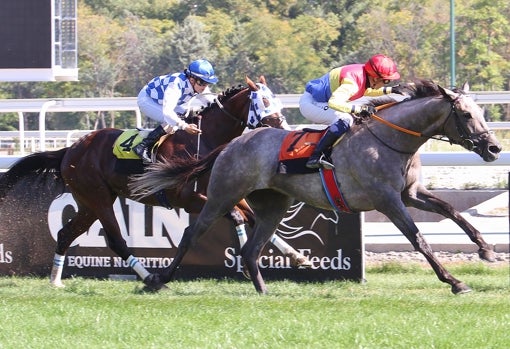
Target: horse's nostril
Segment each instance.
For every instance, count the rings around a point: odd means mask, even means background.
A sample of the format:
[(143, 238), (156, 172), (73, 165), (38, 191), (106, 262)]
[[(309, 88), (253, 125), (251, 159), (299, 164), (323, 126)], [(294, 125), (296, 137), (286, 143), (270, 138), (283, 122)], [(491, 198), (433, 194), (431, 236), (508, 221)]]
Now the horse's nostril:
[(500, 145), (493, 145), (489, 146), (489, 151), (494, 154), (497, 154), (501, 152), (502, 148)]

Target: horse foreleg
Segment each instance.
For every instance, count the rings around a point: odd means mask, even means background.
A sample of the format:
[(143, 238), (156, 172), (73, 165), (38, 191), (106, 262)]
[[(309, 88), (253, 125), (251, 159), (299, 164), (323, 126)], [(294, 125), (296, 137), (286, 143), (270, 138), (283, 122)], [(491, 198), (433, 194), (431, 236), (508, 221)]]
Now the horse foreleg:
[(60, 255), (56, 253), (54, 256), (53, 263), (50, 275), (50, 284), (53, 286), (60, 288), (65, 286), (62, 282), (61, 278), (62, 276), (63, 269), (65, 260), (65, 255)]
[(451, 285), (451, 291), (455, 294), (459, 294), (471, 292), (471, 288), (461, 281), (455, 278), (441, 265), (439, 261), (435, 256), (429, 244), (425, 240), (422, 234), (419, 231), (414, 234), (415, 238), (410, 240), (417, 251), (421, 252), (425, 257), (435, 272), (438, 277), (440, 281), (447, 283)]
[(495, 257), (493, 247), (484, 240), (480, 232), (475, 228), (456, 210), (448, 203), (440, 199), (421, 186), (415, 189), (416, 190), (415, 194), (406, 193), (402, 198), (407, 206), (411, 206), (421, 210), (438, 213), (445, 217), (450, 219), (458, 225), (466, 234), (479, 248), (478, 253), (481, 259), (491, 262), (495, 262)]
[[(289, 257), (292, 266), (300, 268), (310, 268), (312, 265), (308, 258), (300, 253), (287, 243), (275, 233), (271, 238), (270, 241), (277, 249), (281, 251), (284, 256)], [(235, 226), (237, 234), (239, 240), (240, 248), (242, 248), (248, 239), (245, 227), (245, 220), (242, 215), (236, 207), (229, 214), (231, 219), (235, 222), (236, 226)]]
[(388, 209), (385, 209), (385, 213), (391, 221), (395, 224), (411, 243), (415, 250), (423, 254), (435, 272), (440, 281), (447, 283), (451, 285), (451, 289), (454, 294), (465, 293), (472, 291), (467, 285), (453, 277), (441, 264), (434, 254), (430, 246), (426, 241), (416, 225), (415, 225), (405, 207), (402, 207), (398, 214), (388, 212)]
[(297, 251), (275, 233), (274, 233), (270, 239), (270, 242), (278, 249), (287, 257), (289, 257), (291, 261), (291, 265), (300, 268), (312, 268), (312, 263), (308, 258)]

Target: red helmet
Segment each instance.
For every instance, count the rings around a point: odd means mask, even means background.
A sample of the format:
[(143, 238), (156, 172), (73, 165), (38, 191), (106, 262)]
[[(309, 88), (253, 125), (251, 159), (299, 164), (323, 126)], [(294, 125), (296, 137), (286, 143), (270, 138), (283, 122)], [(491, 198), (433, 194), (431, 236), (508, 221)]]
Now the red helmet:
[(371, 57), (365, 64), (365, 69), (368, 74), (369, 75), (375, 78), (381, 78), (387, 80), (396, 80), (400, 78), (400, 74), (398, 73), (396, 65), (394, 61), (389, 57), (382, 54), (378, 54)]

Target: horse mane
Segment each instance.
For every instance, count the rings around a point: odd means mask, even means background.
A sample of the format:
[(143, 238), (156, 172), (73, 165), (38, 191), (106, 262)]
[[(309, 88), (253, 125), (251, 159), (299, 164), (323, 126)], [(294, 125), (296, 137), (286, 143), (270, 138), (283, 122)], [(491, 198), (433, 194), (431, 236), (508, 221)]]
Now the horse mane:
[[(399, 85), (406, 94), (406, 98), (400, 102), (404, 102), (417, 99), (429, 97), (441, 96), (442, 94), (440, 90), (438, 85), (431, 80), (421, 79), (417, 79), (412, 82)], [(369, 103), (374, 106), (378, 106), (398, 101), (390, 95), (386, 95), (376, 98), (372, 98)]]
[[(217, 97), (217, 98), (220, 103), (230, 98), (238, 93), (243, 90), (247, 88), (247, 86), (239, 85), (237, 86), (233, 86), (220, 93)], [(203, 113), (218, 105), (217, 101), (210, 103), (201, 110), (200, 113)]]
[(441, 96), (442, 94), (440, 90), (438, 85), (431, 80), (418, 79), (410, 83), (403, 85), (405, 92), (407, 92), (410, 97), (409, 100), (428, 97)]

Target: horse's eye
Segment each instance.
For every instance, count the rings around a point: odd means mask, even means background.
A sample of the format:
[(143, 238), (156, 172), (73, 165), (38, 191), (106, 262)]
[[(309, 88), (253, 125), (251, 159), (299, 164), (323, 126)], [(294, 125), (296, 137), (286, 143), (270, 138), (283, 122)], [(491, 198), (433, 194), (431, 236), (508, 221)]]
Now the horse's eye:
[(471, 113), (467, 112), (463, 113), (463, 116), (468, 119), (472, 118), (472, 117)]

